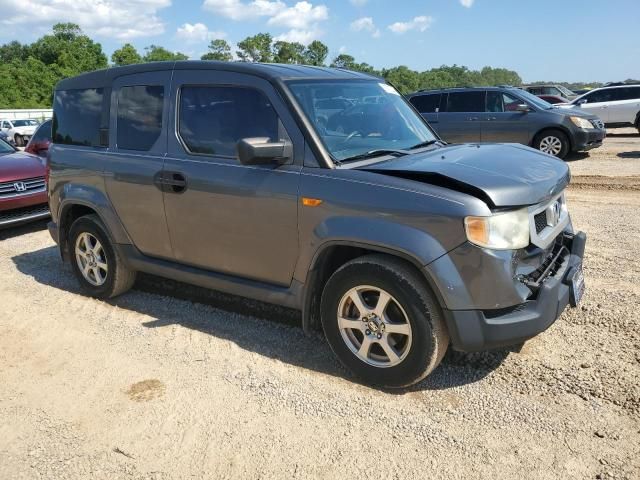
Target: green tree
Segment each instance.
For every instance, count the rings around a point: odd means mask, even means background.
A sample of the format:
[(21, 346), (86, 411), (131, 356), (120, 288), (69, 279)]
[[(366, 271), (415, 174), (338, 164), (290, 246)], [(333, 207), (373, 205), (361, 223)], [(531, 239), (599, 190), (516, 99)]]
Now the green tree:
[(390, 83), (394, 85), (400, 92), (404, 94), (416, 91), (420, 88), (420, 83), (421, 79), (419, 73), (404, 66), (400, 66), (389, 69), (383, 69), (381, 73), (384, 78)]
[(308, 65), (317, 66), (324, 66), (329, 50), (327, 46), (323, 43), (321, 41), (315, 40), (308, 45), (304, 53), (304, 63)]
[(111, 56), (111, 60), (113, 64), (117, 66), (121, 66), (133, 64), (137, 64), (142, 62), (142, 58), (133, 45), (126, 43), (119, 49), (115, 50)]
[(12, 41), (4, 45), (0, 46), (0, 63), (7, 63), (11, 62), (15, 60), (21, 61), (25, 61), (29, 55), (29, 47), (26, 45), (24, 45), (17, 41)]
[(162, 47), (153, 44), (145, 48), (146, 53), (143, 57), (143, 62), (168, 61), (187, 60), (188, 56), (182, 53), (178, 52), (172, 52)]
[(339, 68), (350, 69), (356, 64), (355, 59), (353, 56), (346, 54), (340, 54), (333, 59), (330, 66), (334, 68)]
[(227, 41), (220, 39), (216, 39), (211, 41), (208, 47), (209, 50), (210, 51), (201, 56), (201, 60), (209, 60), (228, 61), (232, 61), (233, 57), (231, 53), (231, 48)]
[(241, 60), (247, 62), (257, 62), (268, 63), (273, 61), (272, 48), (272, 36), (268, 33), (259, 33), (253, 36), (248, 37), (238, 43), (238, 49), (236, 53)]
[(58, 23), (53, 26), (53, 34), (46, 35), (35, 41), (29, 48), (30, 55), (39, 60), (46, 65), (50, 65), (53, 70), (57, 70), (62, 77), (72, 76), (81, 73), (107, 67), (107, 57), (103, 52), (100, 44), (95, 42), (83, 33), (78, 25), (71, 23)]
[(301, 64), (305, 62), (305, 46), (297, 42), (276, 41), (273, 48), (274, 54), (274, 63), (293, 64)]

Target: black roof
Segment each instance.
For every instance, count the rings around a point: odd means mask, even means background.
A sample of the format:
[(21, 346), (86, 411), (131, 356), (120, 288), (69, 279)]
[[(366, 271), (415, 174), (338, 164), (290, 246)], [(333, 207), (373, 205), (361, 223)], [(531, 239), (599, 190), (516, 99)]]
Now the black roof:
[(56, 90), (63, 90), (81, 88), (99, 88), (111, 85), (113, 79), (125, 75), (158, 71), (185, 70), (214, 70), (250, 74), (269, 80), (312, 79), (365, 79), (370, 80), (380, 78), (368, 74), (337, 68), (320, 67), (301, 65), (211, 61), (194, 60), (179, 61), (154, 62), (109, 68), (90, 72), (62, 80), (56, 85)]

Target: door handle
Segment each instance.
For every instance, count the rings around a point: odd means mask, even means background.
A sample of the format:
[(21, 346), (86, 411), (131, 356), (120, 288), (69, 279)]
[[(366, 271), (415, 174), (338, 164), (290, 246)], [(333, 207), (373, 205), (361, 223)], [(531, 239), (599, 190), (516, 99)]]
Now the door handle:
[(154, 176), (154, 183), (161, 191), (169, 193), (183, 193), (187, 188), (187, 181), (185, 176), (181, 172), (161, 171)]
[(487, 120), (489, 121), (493, 121), (497, 120), (497, 117), (488, 117)]
[(468, 118), (467, 119), (467, 120), (472, 121), (476, 121), (480, 118), (476, 117), (470, 117)]

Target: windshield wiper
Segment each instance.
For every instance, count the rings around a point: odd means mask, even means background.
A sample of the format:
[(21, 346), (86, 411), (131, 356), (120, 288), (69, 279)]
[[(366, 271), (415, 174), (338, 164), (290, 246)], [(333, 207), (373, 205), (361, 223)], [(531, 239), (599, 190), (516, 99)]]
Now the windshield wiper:
[(436, 139), (432, 139), (424, 142), (419, 143), (411, 147), (409, 147), (409, 150), (413, 150), (426, 147), (434, 144), (439, 143), (446, 144), (440, 140)]
[(363, 160), (385, 155), (404, 156), (410, 154), (406, 150), (394, 149), (376, 149), (367, 152), (342, 159), (341, 162), (346, 162), (358, 160)]

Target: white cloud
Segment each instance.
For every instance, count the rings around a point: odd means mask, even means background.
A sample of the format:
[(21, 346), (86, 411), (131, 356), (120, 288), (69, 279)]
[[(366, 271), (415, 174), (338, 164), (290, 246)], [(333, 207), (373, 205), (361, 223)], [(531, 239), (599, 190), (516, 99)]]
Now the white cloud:
[(266, 17), (268, 26), (288, 28), (290, 30), (275, 37), (276, 40), (293, 41), (306, 44), (322, 35), (319, 24), (329, 18), (329, 11), (326, 5), (314, 5), (307, 1), (300, 1), (291, 6), (281, 0), (254, 0), (250, 1), (236, 0), (204, 0), (203, 8), (215, 14), (234, 20), (253, 20)]
[(460, 4), (465, 7), (467, 8), (471, 8), (473, 5), (475, 0), (460, 0)]
[(5, 25), (9, 27), (21, 27), (30, 26), (37, 29), (42, 28), (50, 29), (51, 25), (58, 22), (72, 22), (77, 24), (89, 35), (106, 38), (115, 38), (123, 40), (139, 37), (157, 35), (163, 33), (165, 29), (164, 22), (158, 17), (158, 11), (171, 5), (171, 0), (56, 0), (45, 2), (38, 0), (0, 0), (0, 9), (3, 13), (0, 25)]
[(369, 0), (350, 0), (350, 3), (355, 6), (360, 7), (364, 6), (368, 1)]
[(430, 16), (419, 16), (408, 22), (397, 22), (393, 24), (388, 26), (388, 29), (397, 34), (403, 34), (409, 31), (413, 30), (417, 30), (423, 32), (429, 28), (433, 22), (433, 18)]
[(325, 5), (313, 6), (310, 2), (303, 1), (297, 3), (292, 7), (285, 8), (277, 13), (268, 20), (268, 25), (281, 26), (293, 29), (307, 29), (311, 25), (328, 19), (328, 10)]
[(305, 30), (291, 29), (291, 30), (275, 37), (275, 41), (299, 42), (300, 43), (306, 45), (312, 41), (319, 38), (323, 33), (319, 30)]
[(286, 4), (280, 0), (271, 1), (267, 0), (255, 0), (248, 2), (244, 2), (240, 0), (204, 0), (203, 9), (210, 11), (215, 14), (234, 20), (247, 20), (256, 19), (262, 17), (270, 17), (287, 8)]
[(176, 35), (177, 38), (187, 43), (195, 43), (207, 41), (216, 38), (224, 38), (226, 34), (220, 31), (211, 31), (202, 23), (197, 23), (193, 24), (185, 23), (180, 27), (177, 28)]
[(380, 35), (380, 30), (376, 26), (372, 18), (370, 17), (362, 17), (352, 22), (350, 25), (351, 30), (358, 32), (363, 31), (369, 32), (374, 38), (378, 38)]

